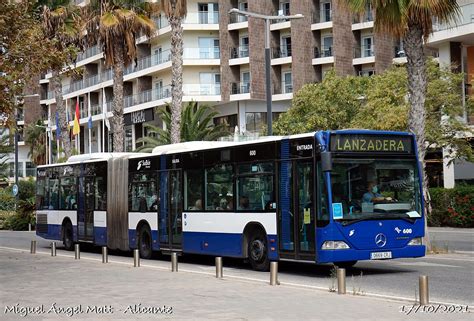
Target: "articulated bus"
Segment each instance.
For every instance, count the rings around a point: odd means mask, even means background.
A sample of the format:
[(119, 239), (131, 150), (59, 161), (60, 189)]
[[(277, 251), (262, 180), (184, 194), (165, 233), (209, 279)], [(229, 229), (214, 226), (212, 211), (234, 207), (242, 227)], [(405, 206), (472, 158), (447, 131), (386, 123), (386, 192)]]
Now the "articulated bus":
[(37, 235), (47, 239), (63, 241), (65, 248), (72, 251), (75, 243), (84, 242), (119, 250), (139, 249), (142, 258), (150, 258), (154, 251), (188, 253), (242, 258), (248, 260), (255, 270), (267, 270), (270, 261), (294, 260), (350, 267), (360, 260), (392, 259), (424, 256), (424, 216), (420, 172), (414, 135), (408, 133), (359, 130), (319, 131), (318, 132), (284, 137), (273, 136), (245, 142), (189, 142), (157, 147), (149, 154), (128, 153), (114, 154), (103, 153), (73, 156), (64, 164), (40, 166), (37, 170)]

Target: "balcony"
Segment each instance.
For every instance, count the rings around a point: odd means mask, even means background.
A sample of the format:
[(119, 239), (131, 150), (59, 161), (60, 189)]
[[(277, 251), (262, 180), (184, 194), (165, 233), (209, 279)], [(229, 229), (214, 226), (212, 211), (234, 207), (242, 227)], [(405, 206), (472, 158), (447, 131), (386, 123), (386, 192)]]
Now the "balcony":
[(216, 10), (216, 12), (210, 11), (202, 11), (200, 12), (191, 12), (187, 14), (185, 20), (184, 19), (184, 24), (219, 24), (219, 14)]
[(354, 57), (352, 58), (361, 58), (374, 57), (375, 55), (375, 47), (373, 46), (363, 46), (361, 47), (354, 47)]
[[(172, 97), (171, 96), (171, 86), (163, 86), (165, 87), (147, 90), (133, 95), (125, 96), (124, 99), (124, 108), (127, 108), (139, 105), (156, 101)], [(110, 102), (110, 110), (111, 112), (111, 106), (112, 102)]]
[(158, 30), (169, 26), (169, 23), (167, 18), (163, 16), (158, 16), (160, 17), (155, 17), (151, 19), (154, 21), (156, 29), (158, 29)]
[(327, 47), (323, 46), (321, 47), (315, 47), (314, 50), (314, 58), (324, 58), (331, 57), (333, 56), (332, 47), (332, 46)]
[(234, 59), (243, 58), (249, 57), (249, 46), (245, 45), (246, 46), (240, 46), (236, 48), (231, 48), (230, 59)]
[(183, 92), (185, 96), (212, 96), (221, 95), (221, 88), (220, 84), (183, 84)]
[(433, 32), (428, 39), (428, 43), (430, 46), (439, 47), (446, 43), (451, 41), (463, 43), (467, 45), (473, 45), (474, 25), (474, 3), (470, 3), (462, 6), (460, 6), (460, 14), (457, 19), (447, 24), (436, 21), (433, 21)]
[(248, 82), (241, 82), (237, 83), (231, 83), (231, 95), (242, 94), (246, 94), (250, 93), (250, 83)]
[(99, 54), (101, 53), (101, 51), (98, 45), (96, 45), (94, 46), (89, 48), (82, 52), (77, 55), (77, 62), (84, 60)]
[(142, 58), (138, 60), (136, 64), (134, 63), (130, 64), (124, 71), (124, 75), (126, 75), (146, 69), (151, 67), (154, 66), (162, 64), (171, 60), (171, 55), (170, 50), (164, 50), (164, 51), (156, 53), (152, 55), (143, 57)]
[(330, 9), (326, 9), (322, 10), (318, 10), (313, 13), (312, 19), (312, 23), (320, 23), (331, 22), (332, 20), (332, 10)]
[(358, 30), (372, 28), (374, 27), (372, 11), (368, 11), (363, 14), (359, 15), (355, 14), (353, 17), (352, 31)]
[[(281, 19), (275, 20), (271, 20), (270, 23), (270, 29), (271, 31), (278, 30), (287, 29), (291, 27), (291, 21), (288, 19), (283, 18)], [(279, 15), (277, 11), (276, 13), (272, 14), (275, 16), (277, 16)], [(285, 12), (284, 15), (290, 15), (290, 13), (289, 12)]]
[(375, 49), (374, 45), (370, 46), (354, 47), (353, 65), (357, 65), (370, 63), (374, 63), (375, 61)]
[(228, 30), (236, 30), (248, 28), (248, 17), (240, 15), (235, 14), (231, 14), (230, 16), (230, 20), (228, 26)]
[(187, 47), (189, 48), (184, 48), (183, 53), (183, 59), (220, 59), (220, 48), (218, 47), (202, 48), (203, 47), (197, 48), (191, 48)]
[(279, 85), (280, 85), (280, 87), (274, 86), (273, 91), (272, 99), (276, 101), (292, 99), (293, 97), (293, 86), (291, 82), (286, 81), (282, 81)]
[(272, 48), (272, 59), (282, 58), (291, 57), (292, 55), (291, 46), (279, 46), (281, 47), (276, 47)]

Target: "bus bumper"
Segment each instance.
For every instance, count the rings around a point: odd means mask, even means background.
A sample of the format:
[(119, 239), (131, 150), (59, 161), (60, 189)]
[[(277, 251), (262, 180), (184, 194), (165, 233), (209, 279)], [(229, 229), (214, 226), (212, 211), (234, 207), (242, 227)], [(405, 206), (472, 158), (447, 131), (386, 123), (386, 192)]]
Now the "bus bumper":
[(327, 263), (338, 262), (351, 261), (374, 260), (372, 257), (372, 253), (381, 252), (390, 252), (391, 258), (388, 259), (424, 257), (425, 256), (426, 250), (425, 245), (418, 245), (414, 246), (406, 246), (402, 248), (388, 249), (357, 250), (353, 249), (329, 250), (321, 250), (318, 252), (317, 263)]

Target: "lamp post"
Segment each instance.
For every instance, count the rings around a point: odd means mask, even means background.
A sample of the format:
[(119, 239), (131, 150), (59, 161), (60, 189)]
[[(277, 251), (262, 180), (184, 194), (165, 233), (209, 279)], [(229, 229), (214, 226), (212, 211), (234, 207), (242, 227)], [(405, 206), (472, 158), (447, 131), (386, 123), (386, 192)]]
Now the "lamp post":
[(271, 81), (271, 76), (270, 72), (271, 68), (270, 53), (270, 22), (274, 20), (280, 20), (284, 19), (289, 20), (296, 19), (300, 19), (304, 17), (302, 14), (291, 15), (287, 16), (283, 15), (275, 16), (264, 15), (256, 13), (241, 10), (234, 8), (229, 11), (229, 14), (237, 14), (245, 16), (259, 19), (263, 19), (265, 22), (265, 67), (266, 89), (267, 120), (267, 131), (269, 136), (273, 135), (272, 134), (272, 104)]

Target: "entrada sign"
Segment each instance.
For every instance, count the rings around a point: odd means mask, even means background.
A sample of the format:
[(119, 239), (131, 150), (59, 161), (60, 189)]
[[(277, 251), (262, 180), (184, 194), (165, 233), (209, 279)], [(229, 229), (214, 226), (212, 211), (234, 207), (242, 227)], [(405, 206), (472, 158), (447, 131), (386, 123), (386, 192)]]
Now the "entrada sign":
[(412, 140), (410, 136), (398, 136), (400, 137), (373, 135), (340, 135), (336, 134), (331, 136), (331, 151), (340, 152), (384, 152), (407, 153), (412, 153)]

